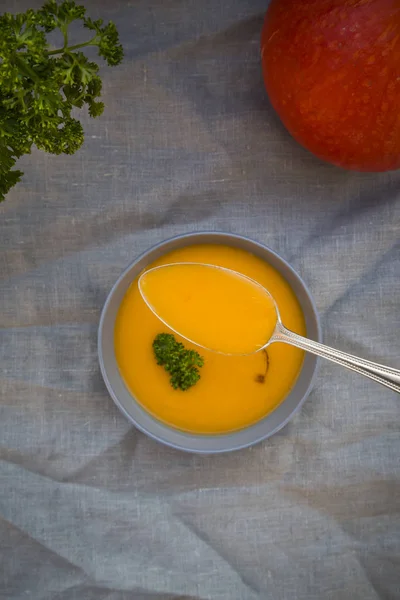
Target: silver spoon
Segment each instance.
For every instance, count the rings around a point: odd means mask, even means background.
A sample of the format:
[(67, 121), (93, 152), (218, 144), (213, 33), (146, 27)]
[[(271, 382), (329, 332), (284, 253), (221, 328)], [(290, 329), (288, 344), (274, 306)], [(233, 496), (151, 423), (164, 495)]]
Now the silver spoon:
[(168, 323), (163, 318), (149, 301), (143, 289), (143, 283), (148, 274), (160, 269), (172, 269), (177, 266), (187, 266), (194, 265), (223, 271), (230, 275), (234, 275), (245, 280), (262, 289), (275, 308), (276, 318), (276, 323), (274, 331), (268, 340), (257, 352), (267, 347), (274, 342), (283, 342), (327, 359), (359, 373), (395, 391), (400, 393), (400, 370), (389, 367), (340, 351), (292, 332), (283, 325), (278, 308), (274, 299), (268, 290), (252, 279), (240, 273), (223, 267), (201, 263), (173, 263), (149, 269), (142, 274), (138, 281), (139, 290), (146, 304), (155, 315), (172, 330), (188, 341), (208, 350), (215, 351), (200, 344), (195, 340), (191, 339), (177, 331)]

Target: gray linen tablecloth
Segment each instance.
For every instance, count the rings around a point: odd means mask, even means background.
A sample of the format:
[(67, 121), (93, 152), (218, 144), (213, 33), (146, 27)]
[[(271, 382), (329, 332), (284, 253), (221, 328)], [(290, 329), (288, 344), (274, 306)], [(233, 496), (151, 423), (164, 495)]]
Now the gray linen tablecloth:
[[(259, 43), (266, 0), (86, 0), (90, 14), (117, 22), (127, 55), (122, 66), (104, 71), (106, 112), (98, 121), (85, 118), (86, 144), (74, 157), (56, 157), (36, 152), (20, 161), (26, 176), (0, 208), (1, 246), (0, 559), (0, 599), (5, 600), (154, 600), (158, 599), (235, 600), (394, 600), (400, 598), (400, 481), (399, 398), (393, 392), (328, 363), (321, 364), (316, 386), (301, 412), (281, 433), (251, 449), (213, 457), (187, 455), (159, 445), (135, 430), (113, 405), (100, 376), (96, 352), (96, 334), (101, 307), (117, 275), (138, 253), (173, 234), (207, 229), (239, 232), (266, 244), (290, 261), (310, 286), (321, 313), (325, 342), (378, 361), (399, 366), (400, 218), (400, 172), (377, 175), (346, 172), (320, 162), (292, 140), (269, 105), (260, 73)], [(13, 11), (39, 6), (39, 1), (2, 0), (1, 9)]]

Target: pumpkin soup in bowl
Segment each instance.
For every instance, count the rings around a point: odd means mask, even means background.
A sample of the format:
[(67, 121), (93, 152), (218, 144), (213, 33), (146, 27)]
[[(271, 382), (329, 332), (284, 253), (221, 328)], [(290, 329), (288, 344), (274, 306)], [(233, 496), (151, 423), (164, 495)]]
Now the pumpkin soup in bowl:
[[(291, 390), (299, 374), (304, 356), (303, 351), (285, 344), (275, 344), (267, 349), (248, 356), (223, 355), (199, 347), (180, 337), (159, 319), (147, 305), (139, 291), (138, 279), (134, 279), (121, 304), (116, 321), (114, 338), (115, 352), (121, 375), (127, 387), (142, 406), (156, 418), (170, 426), (189, 432), (204, 434), (223, 434), (247, 427), (262, 419), (278, 406)], [(160, 259), (149, 265), (149, 269), (166, 264), (183, 263), (204, 263), (225, 267), (240, 273), (267, 287), (276, 300), (280, 311), (288, 326), (298, 333), (304, 335), (306, 331), (304, 317), (298, 301), (291, 287), (279, 272), (260, 258), (242, 249), (218, 244), (200, 244), (183, 248), (167, 253)], [(199, 381), (189, 389), (182, 391), (171, 386), (169, 375), (157, 362), (154, 353), (153, 342), (159, 333), (174, 333), (177, 340), (187, 348), (198, 352), (203, 360)], [(195, 293), (197, 281), (199, 297), (204, 284), (209, 290), (218, 285), (218, 278), (208, 277), (206, 282), (202, 280), (201, 273), (187, 270), (187, 286), (191, 293)], [(191, 318), (199, 329), (209, 327), (206, 314), (199, 303)], [(171, 300), (174, 296), (171, 281), (166, 280), (166, 288), (161, 287), (159, 293), (164, 295), (162, 306), (171, 312)], [(231, 299), (235, 310), (239, 311), (241, 298)], [(245, 311), (247, 298), (243, 298), (243, 308)]]
[(321, 341), (321, 335), (317, 312), (305, 284), (293, 269), (273, 251), (258, 243), (238, 235), (219, 232), (196, 232), (175, 237), (152, 248), (133, 261), (115, 283), (105, 303), (99, 325), (98, 348), (101, 372), (109, 393), (123, 414), (141, 431), (158, 441), (184, 451), (199, 453), (217, 453), (231, 451), (255, 444), (281, 429), (302, 405), (310, 391), (315, 374), (317, 358), (289, 346), (277, 342), (267, 349), (248, 356), (227, 356), (204, 350), (180, 337), (155, 316), (141, 296), (138, 286), (139, 277), (152, 268), (174, 262), (200, 262), (225, 267), (257, 281), (271, 292), (288, 326), (299, 333), (307, 333), (309, 338)]

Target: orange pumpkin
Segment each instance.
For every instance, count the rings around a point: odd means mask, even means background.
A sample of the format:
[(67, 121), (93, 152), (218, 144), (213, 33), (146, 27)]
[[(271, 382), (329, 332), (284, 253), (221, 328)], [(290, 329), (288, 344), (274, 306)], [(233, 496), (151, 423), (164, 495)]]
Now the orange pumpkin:
[(319, 157), (344, 168), (362, 171), (384, 171), (400, 168), (400, 0), (272, 0), (268, 9), (262, 34), (262, 62), (265, 85), (272, 104), (295, 139)]

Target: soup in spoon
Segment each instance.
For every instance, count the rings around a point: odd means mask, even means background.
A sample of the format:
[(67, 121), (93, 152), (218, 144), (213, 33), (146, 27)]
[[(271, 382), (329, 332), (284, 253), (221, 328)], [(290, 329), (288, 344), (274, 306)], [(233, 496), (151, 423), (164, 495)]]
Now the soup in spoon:
[(197, 263), (177, 263), (154, 268), (144, 273), (139, 280), (139, 288), (144, 299), (153, 312), (170, 328), (188, 340), (207, 349), (225, 354), (251, 354), (263, 348), (270, 338), (275, 328), (277, 317), (274, 301), (264, 287), (248, 277), (232, 270), (212, 265)]

